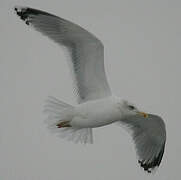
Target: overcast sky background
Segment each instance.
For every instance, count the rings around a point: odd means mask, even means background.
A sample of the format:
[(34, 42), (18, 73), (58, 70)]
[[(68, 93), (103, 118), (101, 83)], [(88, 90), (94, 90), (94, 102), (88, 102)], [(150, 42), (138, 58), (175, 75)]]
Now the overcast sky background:
[[(34, 0), (1, 0), (0, 7), (0, 179), (5, 180), (108, 180), (126, 180), (130, 179), (139, 180), (161, 180), (180, 179), (181, 145), (180, 135), (181, 131), (180, 105), (181, 94), (181, 1), (177, 0), (112, 0), (108, 1), (102, 0)], [(17, 18), (13, 11), (13, 5), (24, 5), (44, 10), (62, 17), (80, 25), (96, 35), (105, 44), (105, 66), (110, 85), (115, 94), (135, 103), (138, 107), (147, 112), (160, 115), (164, 118), (167, 129), (167, 140), (165, 152), (160, 168), (154, 175), (147, 174), (138, 166), (133, 143), (125, 130), (115, 125), (94, 129), (94, 145), (77, 145), (58, 138), (47, 131), (44, 121), (45, 116), (42, 112), (45, 99), (51, 95), (72, 104), (76, 104), (72, 90), (72, 86), (69, 71), (63, 51), (55, 44), (47, 38), (27, 26)]]

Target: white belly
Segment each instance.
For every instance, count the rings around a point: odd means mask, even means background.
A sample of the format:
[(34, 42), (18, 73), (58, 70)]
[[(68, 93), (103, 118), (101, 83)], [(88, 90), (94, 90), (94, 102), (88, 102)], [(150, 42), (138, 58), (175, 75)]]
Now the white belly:
[(72, 127), (90, 128), (98, 127), (110, 124), (121, 119), (121, 113), (117, 105), (115, 98), (111, 97), (108, 98), (103, 99), (92, 101), (91, 101), (78, 105), (75, 109), (75, 115), (71, 122)]

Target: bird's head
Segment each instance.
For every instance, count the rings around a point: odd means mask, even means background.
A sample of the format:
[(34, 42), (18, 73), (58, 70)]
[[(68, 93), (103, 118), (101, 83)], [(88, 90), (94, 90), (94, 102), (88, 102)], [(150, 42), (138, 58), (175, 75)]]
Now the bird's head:
[(137, 115), (143, 116), (143, 117), (147, 118), (148, 116), (148, 114), (139, 110), (136, 106), (131, 103), (127, 101), (123, 100), (121, 104), (121, 111), (124, 117), (132, 116)]

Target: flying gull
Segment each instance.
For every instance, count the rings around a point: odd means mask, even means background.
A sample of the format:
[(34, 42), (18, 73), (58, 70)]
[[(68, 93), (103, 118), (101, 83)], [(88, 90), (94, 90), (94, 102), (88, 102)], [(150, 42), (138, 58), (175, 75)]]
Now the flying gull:
[(45, 109), (48, 114), (47, 124), (51, 131), (62, 137), (75, 142), (86, 143), (93, 143), (93, 128), (99, 127), (113, 123), (123, 124), (130, 133), (133, 139), (138, 157), (138, 161), (140, 165), (146, 171), (150, 173), (154, 169), (160, 165), (164, 151), (166, 139), (166, 131), (164, 122), (159, 116), (142, 112), (134, 105), (131, 103), (113, 95), (106, 78), (104, 66), (104, 47), (101, 41), (92, 34), (78, 25), (64, 19), (43, 11), (26, 7), (16, 6), (15, 10), (18, 16), (29, 26), (31, 26), (35, 29), (67, 49), (69, 56), (68, 60), (70, 67), (75, 89), (75, 93), (77, 98), (78, 104), (73, 106), (53, 97), (49, 97)]

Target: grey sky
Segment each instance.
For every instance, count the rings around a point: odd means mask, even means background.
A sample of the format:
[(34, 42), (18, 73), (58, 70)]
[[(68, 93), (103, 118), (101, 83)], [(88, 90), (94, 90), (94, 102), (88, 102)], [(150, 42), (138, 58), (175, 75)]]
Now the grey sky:
[[(20, 0), (1, 0), (0, 13), (0, 82), (1, 86), (0, 103), (0, 179), (5, 180), (69, 180), (73, 179), (86, 180), (121, 180), (132, 179), (139, 180), (152, 179), (167, 180), (180, 178), (181, 145), (180, 136), (180, 127), (181, 123), (180, 116), (181, 85), (180, 80), (181, 55), (180, 51), (181, 33), (181, 2), (177, 0), (152, 0), (148, 1), (142, 0), (114, 0), (110, 1), (98, 0), (85, 1), (81, 0), (61, 0), (57, 1), (33, 0), (26, 1)], [(137, 163), (134, 147), (130, 137), (125, 130), (115, 125), (94, 129), (94, 145), (76, 145), (51, 135), (43, 122), (46, 116), (42, 113), (44, 101), (49, 94), (72, 104), (76, 103), (73, 94), (71, 80), (63, 51), (55, 44), (47, 38), (28, 27), (16, 17), (12, 9), (14, 5), (24, 5), (48, 11), (80, 25), (96, 35), (105, 44), (105, 63), (108, 80), (113, 91), (117, 95), (135, 103), (138, 107), (147, 112), (161, 115), (165, 121), (167, 129), (167, 140), (165, 153), (160, 167), (154, 176), (144, 173)]]

